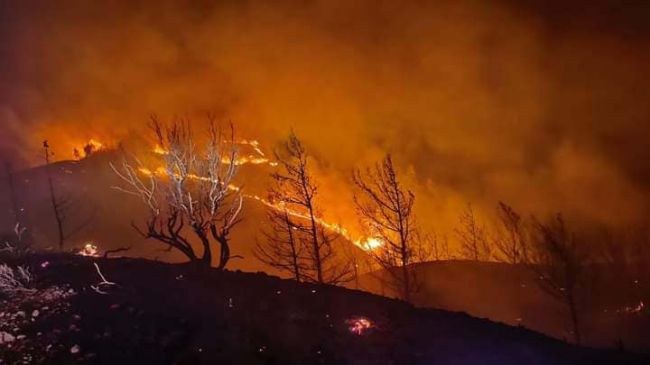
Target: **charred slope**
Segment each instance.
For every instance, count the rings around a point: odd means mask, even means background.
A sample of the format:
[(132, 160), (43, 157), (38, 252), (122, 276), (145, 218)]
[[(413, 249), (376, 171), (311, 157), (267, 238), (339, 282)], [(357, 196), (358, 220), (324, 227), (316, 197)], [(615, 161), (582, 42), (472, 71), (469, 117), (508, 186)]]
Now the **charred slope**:
[[(89, 240), (104, 250), (130, 247), (129, 256), (135, 257), (154, 258), (169, 262), (184, 262), (187, 258), (176, 250), (167, 251), (161, 242), (143, 239), (132, 227), (132, 222), (140, 225), (144, 223), (148, 213), (139, 198), (124, 193), (111, 188), (123, 184), (110, 167), (109, 162), (120, 164), (123, 158), (119, 151), (103, 150), (79, 161), (64, 161), (53, 163), (50, 167), (58, 196), (70, 198), (72, 209), (66, 211), (67, 220), (64, 228), (66, 232), (75, 231), (66, 242), (66, 250), (79, 249)], [(45, 165), (14, 173), (14, 179), (18, 203), (24, 210), (21, 214), (21, 222), (39, 249), (53, 248), (52, 242), (56, 242), (58, 238), (46, 180)], [(273, 273), (274, 269), (263, 264), (252, 255), (256, 240), (260, 238), (260, 223), (267, 221), (266, 206), (254, 199), (245, 199), (243, 210), (244, 221), (232, 231), (232, 255), (245, 256), (246, 260), (231, 260), (227, 268), (248, 271), (264, 270)], [(242, 165), (239, 172), (239, 183), (245, 186), (246, 194), (265, 196), (269, 167), (265, 165)], [(0, 235), (12, 236), (15, 222), (11, 207), (10, 194), (4, 179), (0, 179), (0, 207), (7, 207), (0, 210)], [(341, 238), (340, 243), (352, 245), (350, 251), (359, 253), (359, 249)], [(200, 248), (200, 243), (190, 234), (189, 239)]]
[[(17, 294), (3, 299), (2, 331), (12, 332), (15, 338), (0, 345), (0, 355), (9, 363), (16, 363), (26, 358), (32, 363), (181, 364), (222, 363), (255, 364), (497, 364), (605, 364), (640, 363), (644, 361), (626, 355), (575, 347), (530, 331), (471, 317), (465, 314), (436, 310), (416, 309), (402, 302), (362, 292), (336, 287), (300, 284), (259, 273), (200, 271), (188, 265), (161, 263), (138, 259), (100, 259), (66, 255), (34, 255), (9, 264), (29, 265), (35, 276), (34, 291)], [(370, 319), (375, 326), (359, 335), (351, 332), (347, 321), (359, 315)], [(94, 265), (96, 261), (107, 280), (118, 284), (97, 286), (101, 279)]]
[[(453, 260), (414, 264), (415, 274), (422, 282), (419, 292), (414, 296), (415, 306), (459, 311), (513, 325), (526, 327), (560, 339), (564, 338), (571, 339), (572, 335), (567, 331), (569, 320), (566, 308), (559, 302), (540, 290), (533, 272), (524, 266), (501, 263)], [(645, 308), (637, 312), (630, 312), (629, 308), (637, 306), (639, 302), (647, 304), (650, 300), (650, 285), (641, 279), (648, 276), (649, 270), (641, 265), (635, 269), (632, 265), (625, 270), (613, 270), (609, 267), (595, 265), (589, 269), (591, 280), (583, 285), (580, 294), (580, 315), (584, 343), (591, 346), (611, 348), (622, 345), (626, 348), (638, 350), (650, 349), (650, 312)], [(394, 295), (378, 280), (384, 272), (363, 275), (358, 282), (364, 289), (389, 296)]]

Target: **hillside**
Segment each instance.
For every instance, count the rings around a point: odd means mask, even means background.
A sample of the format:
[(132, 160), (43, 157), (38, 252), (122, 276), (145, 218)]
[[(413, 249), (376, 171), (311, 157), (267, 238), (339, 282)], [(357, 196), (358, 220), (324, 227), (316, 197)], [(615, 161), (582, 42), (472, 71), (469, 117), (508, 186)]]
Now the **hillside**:
[[(645, 363), (641, 360), (610, 352), (575, 347), (522, 328), (512, 327), (448, 311), (413, 308), (405, 303), (358, 291), (337, 287), (300, 284), (259, 273), (201, 271), (184, 264), (167, 264), (139, 259), (104, 259), (67, 255), (40, 254), (8, 262), (12, 265), (22, 264), (30, 267), (35, 277), (32, 287), (35, 291), (3, 298), (2, 331), (14, 338), (0, 346), (0, 357), (7, 363), (195, 364), (235, 363), (242, 364), (604, 364)], [(372, 323), (371, 328), (355, 333), (353, 320), (363, 317)], [(97, 263), (106, 279), (117, 284), (96, 286), (102, 280), (92, 263)]]
[[(111, 188), (122, 183), (110, 167), (111, 162), (119, 165), (123, 158), (119, 151), (104, 150), (79, 161), (61, 161), (50, 165), (57, 195), (70, 201), (70, 206), (65, 227), (67, 232), (74, 231), (66, 241), (66, 250), (82, 247), (89, 240), (104, 250), (130, 246), (129, 256), (160, 259), (169, 262), (181, 262), (186, 259), (178, 251), (168, 251), (158, 242), (143, 239), (132, 227), (132, 223), (142, 224), (147, 213), (140, 199)], [(21, 220), (39, 249), (55, 248), (50, 244), (57, 241), (56, 225), (52, 210), (44, 165), (14, 172), (14, 182), (22, 214)], [(265, 220), (265, 206), (254, 200), (248, 199), (244, 202), (243, 211), (244, 221), (233, 232), (233, 242), (239, 243), (232, 246), (233, 255), (243, 256), (247, 260), (234, 260), (229, 264), (230, 268), (252, 271), (262, 270), (262, 265), (251, 254), (259, 233), (259, 223)], [(263, 194), (269, 170), (263, 166), (246, 166), (241, 167), (239, 174), (242, 181), (246, 181), (245, 192), (253, 194)], [(14, 220), (7, 183), (3, 180), (0, 185), (0, 213), (0, 235), (13, 236)]]
[[(475, 316), (535, 330), (560, 339), (573, 337), (567, 331), (564, 308), (539, 291), (530, 273), (520, 267), (504, 264), (461, 261), (442, 261), (417, 265), (417, 269), (423, 281), (423, 288), (416, 298), (416, 306), (466, 312)], [(131, 222), (144, 214), (139, 200), (110, 188), (120, 182), (109, 166), (109, 161), (120, 161), (116, 151), (103, 151), (80, 161), (66, 161), (53, 164), (52, 171), (60, 193), (72, 197), (76, 204), (69, 217), (69, 227), (75, 227), (88, 219), (88, 224), (69, 239), (67, 249), (77, 248), (91, 240), (104, 251), (129, 246), (128, 256), (162, 260), (166, 262), (180, 262), (185, 259), (175, 251), (166, 251), (159, 242), (141, 239), (131, 226)], [(649, 348), (650, 312), (631, 315), (620, 312), (622, 308), (638, 305), (640, 297), (650, 303), (650, 288), (644, 280), (639, 280), (630, 293), (621, 292), (616, 295), (602, 295), (597, 293), (611, 293), (613, 288), (625, 287), (622, 280), (629, 281), (647, 277), (647, 270), (645, 274), (619, 277), (618, 272), (604, 272), (610, 283), (599, 288), (591, 288), (598, 296), (597, 304), (592, 298), (588, 302), (590, 311), (585, 322), (585, 343), (591, 346), (614, 348), (621, 340), (627, 348), (643, 351)], [(56, 242), (55, 222), (51, 211), (43, 166), (15, 173), (14, 177), (23, 208), (23, 223), (34, 240), (36, 248), (48, 249), (44, 242)], [(244, 209), (245, 220), (233, 233), (233, 254), (245, 258), (230, 261), (228, 268), (254, 272), (262, 270), (275, 274), (274, 270), (258, 261), (251, 253), (265, 218), (265, 206), (254, 200), (247, 200)], [(13, 218), (6, 184), (0, 184), (0, 204), (8, 208), (0, 212), (1, 235), (13, 236)], [(258, 183), (246, 186), (247, 191), (261, 194), (264, 190), (264, 177), (269, 172), (260, 166), (245, 166), (241, 172), (246, 180)], [(380, 287), (372, 277), (368, 275), (347, 285), (382, 294), (391, 295)]]
[[(123, 183), (110, 167), (110, 162), (119, 166), (124, 157), (118, 150), (103, 150), (79, 161), (62, 161), (54, 163), (50, 166), (58, 198), (70, 201), (70, 208), (66, 215), (65, 233), (73, 232), (66, 241), (65, 251), (81, 248), (87, 242), (92, 242), (103, 250), (130, 247), (129, 256), (163, 260), (167, 262), (182, 262), (187, 259), (177, 250), (165, 250), (165, 246), (154, 240), (144, 240), (133, 228), (132, 223), (143, 224), (148, 213), (139, 199), (113, 188)], [(21, 212), (21, 222), (39, 249), (51, 249), (58, 238), (47, 183), (45, 166), (39, 166), (15, 172), (13, 178)], [(228, 268), (249, 271), (263, 270), (275, 273), (274, 269), (262, 264), (253, 254), (255, 243), (262, 238), (261, 230), (267, 221), (266, 206), (254, 199), (245, 198), (242, 210), (243, 221), (232, 231), (232, 255), (243, 256), (244, 260), (231, 260)], [(238, 181), (243, 187), (245, 194), (265, 196), (270, 170), (269, 165), (244, 165), (239, 168)], [(5, 181), (0, 181), (0, 211), (0, 236), (13, 237), (14, 218), (8, 185)], [(342, 237), (339, 241), (347, 250), (359, 254), (360, 250)], [(159, 157), (150, 155), (151, 161), (144, 160), (148, 166), (159, 163)]]
[[(550, 335), (559, 339), (572, 339), (572, 334), (567, 331), (568, 315), (567, 311), (558, 301), (541, 291), (531, 271), (523, 266), (503, 263), (451, 260), (414, 264), (416, 275), (421, 281), (421, 287), (414, 300), (417, 306), (437, 308), (463, 312), (516, 326), (521, 326)], [(620, 345), (619, 340), (628, 348), (645, 351), (650, 347), (650, 311), (644, 306), (637, 311), (632, 309), (640, 303), (650, 303), (650, 287), (648, 282), (642, 279), (648, 276), (647, 268), (642, 266), (616, 270), (606, 267), (591, 267), (591, 281), (582, 289), (579, 305), (581, 309), (581, 322), (585, 343), (592, 346), (613, 348)], [(376, 293), (391, 296), (391, 292), (380, 284), (380, 273), (363, 275), (358, 283), (361, 287)]]

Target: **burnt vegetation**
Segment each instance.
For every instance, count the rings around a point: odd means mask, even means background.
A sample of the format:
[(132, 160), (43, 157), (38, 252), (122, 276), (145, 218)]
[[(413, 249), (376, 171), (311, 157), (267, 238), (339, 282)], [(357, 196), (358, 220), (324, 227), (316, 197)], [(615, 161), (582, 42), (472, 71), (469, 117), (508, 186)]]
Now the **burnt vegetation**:
[(414, 263), (428, 261), (432, 243), (424, 236), (417, 225), (413, 208), (415, 201), (415, 195), (409, 190), (405, 190), (400, 183), (390, 155), (387, 155), (382, 161), (364, 171), (356, 170), (353, 176), (353, 180), (358, 192), (354, 197), (354, 201), (363, 226), (368, 227), (368, 235), (380, 240), (382, 245), (369, 251), (369, 255), (388, 274), (386, 278), (381, 277), (382, 282), (398, 292), (401, 298), (407, 302), (411, 302), (413, 293), (417, 292), (420, 283), (412, 266)]
[[(158, 240), (169, 248), (178, 250), (192, 262), (209, 267), (213, 261), (213, 245), (219, 245), (217, 264), (218, 269), (224, 269), (232, 257), (230, 247), (230, 231), (241, 221), (239, 216), (242, 206), (242, 198), (239, 190), (232, 185), (237, 171), (236, 159), (237, 153), (232, 128), (227, 140), (211, 119), (208, 123), (207, 141), (197, 140), (187, 120), (179, 120), (166, 125), (153, 116), (151, 126), (159, 147), (164, 150), (162, 171), (150, 171), (136, 158), (131, 161), (124, 160), (120, 168), (111, 165), (116, 174), (123, 180), (124, 185), (115, 188), (129, 194), (139, 197), (148, 210), (148, 217), (143, 228), (134, 222), (133, 226), (144, 238)], [(200, 251), (197, 253), (189, 238), (188, 232), (200, 241)]]
[[(121, 259), (118, 255), (130, 253), (132, 245), (104, 249), (91, 263), (76, 257), (35, 255), (28, 249), (32, 239), (21, 206), (14, 172), (7, 167), (7, 185), (15, 224), (0, 252), (7, 264), (0, 267), (0, 285), (9, 308), (55, 301), (63, 312), (71, 307), (93, 317), (102, 309), (125, 306), (144, 313), (152, 309), (154, 301), (171, 300), (163, 287), (132, 296), (161, 274), (161, 283), (186, 295), (161, 311), (135, 318), (153, 340), (163, 342), (178, 361), (190, 363), (242, 359), (253, 362), (277, 361), (334, 363), (391, 359), (396, 363), (441, 363), (465, 355), (473, 363), (505, 363), (535, 359), (537, 355), (524, 354), (505, 343), (543, 348), (554, 353), (554, 363), (579, 363), (583, 360), (596, 361), (594, 353), (519, 330), (470, 320), (460, 332), (485, 331), (498, 338), (494, 346), (505, 346), (495, 362), (474, 356), (484, 351), (475, 346), (473, 354), (462, 354), (455, 348), (442, 355), (427, 352), (433, 338), (452, 338), (442, 331), (433, 336), (418, 321), (450, 329), (459, 323), (451, 314), (415, 310), (411, 305), (461, 310), (533, 329), (549, 318), (560, 327), (547, 332), (576, 345), (593, 343), (595, 328), (608, 328), (602, 337), (623, 353), (649, 320), (645, 304), (650, 291), (642, 281), (650, 258), (646, 230), (589, 233), (584, 227), (575, 228), (560, 214), (545, 218), (524, 215), (503, 201), (498, 203), (492, 215), (467, 203), (449, 237), (422, 227), (416, 216), (416, 195), (410, 188), (389, 154), (372, 166), (353, 170), (348, 200), (355, 207), (363, 239), (355, 240), (343, 227), (327, 222), (318, 177), (319, 161), (293, 132), (277, 147), (264, 198), (244, 192), (245, 181), (237, 179), (240, 166), (253, 159), (241, 156), (233, 125), (223, 130), (209, 117), (205, 129), (195, 133), (190, 120), (178, 119), (165, 123), (153, 116), (150, 124), (155, 153), (137, 157), (123, 150), (121, 163), (111, 162), (116, 192), (138, 203), (145, 215), (129, 214), (133, 229), (143, 238), (184, 256), (188, 264), (173, 266)], [(294, 282), (225, 272), (232, 259), (241, 257), (239, 247), (247, 243), (233, 240), (233, 233), (245, 217), (244, 201), (264, 207), (264, 215), (251, 256)], [(72, 206), (63, 199), (52, 169), (50, 146), (45, 144), (45, 179), (61, 249), (70, 231), (65, 220)], [(514, 320), (491, 314), (490, 309), (500, 285), (516, 287), (511, 291), (543, 303)], [(89, 356), (118, 361), (128, 358), (108, 353), (115, 348), (72, 336), (66, 340), (57, 336), (47, 338), (60, 344), (51, 356), (58, 361), (80, 359), (71, 348), (77, 340)], [(488, 280), (493, 280), (496, 288), (475, 300), (457, 300), (449, 306), (444, 300), (481, 287)], [(453, 274), (449, 266), (486, 273), (458, 290), (464, 279)], [(195, 310), (193, 301), (223, 307), (217, 314), (185, 315)], [(207, 331), (222, 338), (227, 349), (210, 345), (194, 335)], [(347, 339), (358, 344), (354, 354), (331, 336), (360, 336), (370, 328), (368, 337)], [(272, 339), (269, 330), (281, 328), (301, 334), (284, 342)], [(397, 302), (335, 287), (347, 286), (401, 299)], [(259, 306), (241, 291), (265, 293)], [(131, 340), (123, 328), (116, 328), (119, 345)], [(260, 326), (243, 316), (271, 316)], [(145, 361), (160, 360), (153, 355), (137, 356), (134, 349), (127, 355)], [(324, 300), (332, 302), (306, 305), (315, 311), (307, 313), (300, 302)], [(99, 331), (100, 322), (85, 323), (84, 331)], [(148, 279), (134, 278), (115, 270), (132, 270)], [(154, 324), (161, 316), (172, 319), (168, 327)], [(604, 323), (607, 311), (615, 313), (616, 323)], [(391, 344), (389, 353), (367, 347)], [(106, 302), (87, 297), (88, 293), (112, 299)], [(608, 331), (612, 327), (629, 329), (632, 334)], [(407, 336), (421, 336), (414, 344), (405, 344)], [(216, 296), (205, 292), (216, 288), (227, 289)], [(351, 321), (360, 326), (350, 330), (344, 326)], [(354, 304), (358, 301), (378, 306), (373, 308)], [(203, 321), (219, 328), (205, 330)], [(617, 293), (605, 299), (601, 293), (610, 291)], [(62, 268), (69, 263), (76, 267), (69, 272)], [(279, 302), (269, 297), (288, 295)], [(244, 142), (258, 149), (257, 142)], [(109, 315), (101, 318), (121, 321)], [(237, 334), (226, 336), (232, 328)], [(81, 278), (67, 277), (72, 272)]]
[[(191, 364), (236, 363), (243, 364), (345, 364), (368, 363), (421, 364), (520, 364), (524, 363), (575, 364), (643, 364), (647, 359), (640, 356), (578, 347), (526, 330), (471, 317), (465, 314), (429, 309), (417, 309), (403, 302), (340, 287), (298, 283), (259, 273), (247, 273), (216, 270), (199, 270), (192, 263), (171, 265), (139, 259), (118, 258), (114, 259), (91, 258), (62, 254), (40, 254), (9, 261), (12, 266), (34, 268), (29, 292), (2, 298), (3, 310), (12, 315), (3, 317), (4, 325), (0, 327), (0, 357), (8, 363), (66, 364), (70, 363)], [(349, 323), (361, 313), (371, 325), (365, 332), (354, 332)], [(91, 288), (102, 278), (114, 283), (98, 292)], [(20, 330), (9, 338), (4, 331), (14, 331)]]
[[(50, 203), (55, 223), (56, 223), (57, 243), (59, 250), (63, 251), (66, 243), (70, 238), (84, 229), (88, 226), (93, 218), (92, 212), (84, 212), (85, 217), (77, 224), (73, 226), (70, 223), (70, 217), (76, 210), (77, 212), (83, 208), (81, 197), (75, 195), (70, 192), (64, 192), (57, 186), (52, 174), (51, 159), (54, 155), (47, 140), (43, 141), (43, 159), (45, 167), (45, 176), (47, 183)], [(16, 214), (16, 224), (20, 224), (20, 217)], [(10, 185), (13, 197), (14, 186)], [(20, 209), (14, 208), (19, 214)], [(14, 197), (11, 202), (15, 202)]]
[[(336, 246), (341, 237), (339, 233), (327, 228), (321, 223), (323, 211), (318, 202), (318, 185), (310, 169), (310, 157), (302, 143), (293, 132), (275, 154), (281, 170), (271, 174), (272, 183), (268, 191), (269, 200), (274, 206), (269, 212), (272, 233), (266, 233), (267, 243), (258, 246), (258, 257), (264, 262), (276, 267), (291, 271), (297, 280), (325, 284), (338, 284), (352, 280), (352, 269), (350, 263), (343, 259)], [(298, 213), (290, 217), (289, 210)]]

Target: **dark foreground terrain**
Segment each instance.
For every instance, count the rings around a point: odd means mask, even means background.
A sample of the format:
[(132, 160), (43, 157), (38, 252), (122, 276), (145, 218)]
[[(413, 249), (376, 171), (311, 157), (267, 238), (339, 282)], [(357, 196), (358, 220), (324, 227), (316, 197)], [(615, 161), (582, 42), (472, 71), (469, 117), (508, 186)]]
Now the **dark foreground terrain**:
[[(423, 283), (414, 298), (415, 306), (465, 312), (471, 315), (517, 326), (522, 326), (561, 339), (573, 339), (569, 315), (563, 303), (540, 289), (534, 272), (525, 266), (494, 262), (480, 262), (465, 260), (450, 260), (413, 264), (416, 275)], [(580, 321), (582, 332), (582, 343), (592, 347), (607, 348), (623, 347), (634, 351), (647, 351), (650, 347), (650, 308), (646, 307), (650, 300), (650, 284), (646, 278), (650, 277), (649, 269), (641, 260), (638, 264), (621, 267), (611, 265), (589, 266), (589, 280), (582, 283), (579, 292)], [(377, 280), (383, 273), (370, 273), (362, 276), (358, 284), (365, 290), (388, 296), (396, 295)]]
[[(3, 296), (0, 312), (0, 363), (55, 364), (84, 363), (117, 364), (500, 364), (647, 364), (648, 359), (633, 355), (575, 347), (522, 328), (512, 327), (448, 311), (416, 309), (402, 302), (344, 288), (301, 284), (261, 274), (199, 270), (188, 265), (173, 265), (138, 259), (104, 259), (71, 255), (30, 255), (25, 258), (3, 260), (11, 266), (22, 265), (29, 267), (34, 277), (30, 290)], [(368, 319), (373, 327), (358, 332), (351, 330), (360, 318)], [(103, 284), (94, 264), (98, 265), (106, 279), (117, 285)]]

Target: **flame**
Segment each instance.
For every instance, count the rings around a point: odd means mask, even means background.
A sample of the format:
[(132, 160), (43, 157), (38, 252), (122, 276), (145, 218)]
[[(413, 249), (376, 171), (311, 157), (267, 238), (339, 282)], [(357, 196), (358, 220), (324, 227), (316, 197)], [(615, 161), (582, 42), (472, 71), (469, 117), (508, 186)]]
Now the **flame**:
[[(347, 229), (338, 224), (332, 223), (316, 216), (314, 219), (316, 223), (329, 230), (338, 233), (353, 243), (360, 248), (366, 251), (377, 249), (383, 245), (382, 240), (376, 237), (362, 238), (354, 238)], [(305, 220), (310, 220), (311, 218), (306, 212), (302, 212), (288, 208), (284, 203), (273, 203), (257, 195), (247, 194), (241, 194), (245, 198), (255, 200), (272, 209), (279, 211), (286, 211), (290, 216)], [(145, 175), (150, 176), (156, 175), (161, 176), (168, 176), (168, 170), (161, 166), (152, 171), (145, 167), (139, 167), (139, 172)], [(186, 175), (190, 179), (205, 181), (210, 181), (210, 178), (193, 174)], [(227, 188), (232, 191), (239, 191), (242, 189), (237, 186), (230, 184)]]
[[(341, 235), (363, 250), (366, 251), (377, 249), (383, 245), (383, 241), (379, 238), (374, 237), (356, 238), (345, 228), (338, 224), (332, 223), (318, 217), (313, 218), (317, 224), (331, 231)], [(277, 166), (277, 162), (271, 161), (266, 157), (257, 140), (239, 140), (234, 143), (237, 144), (250, 146), (256, 151), (258, 155), (250, 155), (237, 158), (234, 163), (237, 165), (252, 164), (268, 164), (271, 166)], [(242, 194), (242, 197), (257, 201), (270, 208), (279, 211), (286, 211), (290, 216), (305, 220), (310, 220), (311, 218), (306, 212), (302, 212), (288, 208), (284, 204), (271, 202), (257, 195), (246, 194)], [(161, 176), (167, 176), (169, 173), (165, 167), (160, 166), (153, 170), (143, 167), (139, 167), (139, 172), (145, 175), (150, 176), (156, 175)], [(170, 152), (159, 145), (155, 145), (151, 152), (160, 155), (164, 155)], [(186, 176), (190, 179), (205, 181), (210, 181), (210, 177), (200, 176), (193, 174), (189, 174)], [(228, 186), (229, 190), (238, 192), (242, 189), (232, 184)], [(231, 160), (226, 156), (221, 162), (229, 164)]]
[(84, 158), (88, 157), (92, 154), (102, 149), (103, 149), (104, 145), (96, 139), (92, 138), (82, 145), (78, 145), (73, 148), (73, 156), (75, 160), (80, 160)]
[(98, 247), (91, 242), (89, 242), (84, 245), (82, 249), (77, 252), (77, 254), (82, 256), (97, 257), (99, 256), (98, 249)]
[[(238, 156), (233, 162), (229, 156), (224, 156), (221, 163), (228, 164), (234, 163), (236, 165), (254, 164), (253, 165), (267, 164), (274, 167), (277, 166), (277, 162), (272, 161), (268, 159), (262, 150), (258, 141), (256, 140), (243, 140), (235, 141), (234, 144), (241, 145), (251, 146), (258, 155), (251, 154), (244, 156)], [(165, 155), (170, 152), (158, 144), (156, 144), (152, 150), (153, 153), (160, 155)]]
[(368, 330), (374, 327), (373, 323), (368, 319), (364, 317), (356, 317), (358, 318), (353, 318), (346, 321), (349, 331), (354, 334), (361, 336)]
[[(319, 217), (315, 217), (314, 219), (317, 224), (331, 231), (339, 234), (356, 245), (357, 246), (365, 251), (373, 250), (384, 245), (381, 239), (372, 237), (368, 238), (354, 238), (350, 232), (339, 224), (331, 223)], [(243, 194), (244, 197), (258, 201), (266, 206), (278, 211), (286, 211), (290, 216), (301, 219), (310, 220), (311, 218), (307, 213), (287, 208), (285, 204), (279, 203), (273, 203), (256, 195)]]
[(156, 144), (153, 150), (152, 151), (153, 153), (161, 155), (165, 155), (169, 153), (168, 150), (164, 149), (164, 148), (157, 144)]
[(373, 237), (369, 237), (363, 242), (358, 242), (357, 245), (361, 245), (363, 247), (367, 250), (372, 250), (380, 247), (385, 243), (379, 238)]
[[(168, 172), (166, 168), (162, 166), (159, 166), (153, 171), (145, 167), (138, 167), (138, 171), (144, 175), (148, 176), (152, 176), (156, 175), (161, 176), (168, 176)], [(210, 181), (212, 180), (208, 177), (200, 176), (195, 174), (187, 174), (187, 178), (191, 180)], [(228, 189), (232, 191), (240, 191), (240, 188), (232, 184), (228, 184)], [(173, 176), (177, 177), (181, 175), (175, 174)]]
[(644, 302), (642, 301), (641, 301), (635, 306), (628, 306), (621, 309), (623, 310), (617, 310), (617, 312), (621, 312), (622, 311), (628, 313), (640, 313), (644, 310), (645, 306)]
[(247, 145), (252, 147), (260, 156), (264, 157), (265, 155), (263, 151), (261, 150), (259, 142), (256, 140), (242, 140), (235, 143), (245, 145)]

